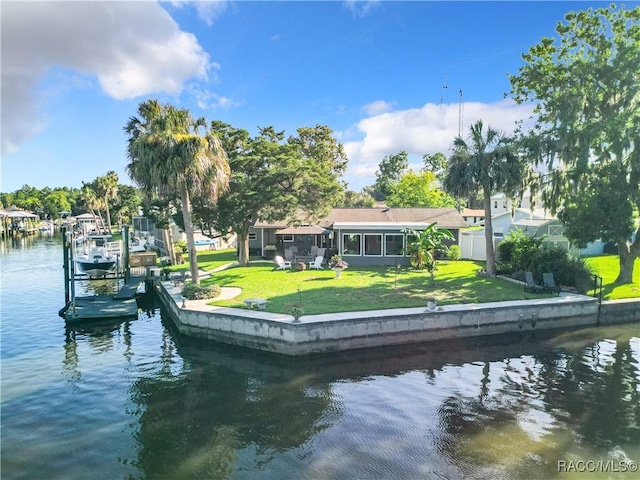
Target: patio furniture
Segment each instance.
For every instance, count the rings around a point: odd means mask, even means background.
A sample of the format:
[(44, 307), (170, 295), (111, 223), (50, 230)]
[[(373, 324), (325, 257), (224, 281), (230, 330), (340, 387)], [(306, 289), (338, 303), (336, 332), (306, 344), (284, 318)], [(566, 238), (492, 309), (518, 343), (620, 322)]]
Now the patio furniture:
[(556, 293), (558, 296), (561, 290), (560, 285), (556, 283), (554, 277), (552, 273), (543, 273), (543, 277), (544, 289), (548, 292)]
[(323, 257), (321, 256), (316, 256), (314, 260), (314, 261), (309, 263), (309, 268), (312, 269), (317, 269), (319, 270), (323, 268), (322, 265)]
[(524, 289), (526, 292), (537, 293), (541, 293), (545, 292), (545, 285), (537, 284), (534, 279), (531, 271), (525, 271)]
[(291, 261), (286, 261), (280, 256), (275, 256), (274, 259), (274, 263), (276, 266), (276, 270), (280, 270), (291, 269), (292, 266)]

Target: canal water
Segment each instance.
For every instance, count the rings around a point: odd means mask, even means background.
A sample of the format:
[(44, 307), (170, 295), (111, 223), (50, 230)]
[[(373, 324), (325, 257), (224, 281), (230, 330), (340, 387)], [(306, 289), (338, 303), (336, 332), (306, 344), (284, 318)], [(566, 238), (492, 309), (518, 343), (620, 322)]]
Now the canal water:
[(463, 342), (453, 342), (357, 352), (302, 359), (281, 357), (186, 338), (176, 333), (159, 309), (140, 312), (137, 319), (67, 330), (58, 313), (64, 302), (61, 242), (57, 238), (37, 237), (1, 242), (1, 479), (16, 479), (471, 479), (638, 478), (634, 462), (640, 461), (640, 337), (638, 324)]

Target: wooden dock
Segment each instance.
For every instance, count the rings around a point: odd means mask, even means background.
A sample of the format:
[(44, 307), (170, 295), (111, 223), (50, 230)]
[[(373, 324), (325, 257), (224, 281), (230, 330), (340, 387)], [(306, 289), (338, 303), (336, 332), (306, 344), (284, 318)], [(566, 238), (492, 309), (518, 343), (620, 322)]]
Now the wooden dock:
[(129, 282), (122, 286), (116, 294), (112, 295), (100, 295), (81, 297), (77, 297), (70, 304), (65, 313), (65, 320), (68, 322), (78, 322), (107, 319), (126, 318), (135, 318), (138, 314), (138, 309), (137, 302), (135, 297), (138, 286), (145, 279), (142, 277), (132, 277)]

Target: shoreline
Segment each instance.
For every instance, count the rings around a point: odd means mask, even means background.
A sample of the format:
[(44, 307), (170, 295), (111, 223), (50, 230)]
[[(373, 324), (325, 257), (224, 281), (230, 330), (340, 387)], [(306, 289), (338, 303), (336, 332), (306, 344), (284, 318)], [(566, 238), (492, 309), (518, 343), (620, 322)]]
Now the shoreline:
[(297, 322), (291, 315), (271, 313), (265, 311), (212, 306), (206, 303), (212, 300), (183, 300), (179, 288), (168, 282), (158, 282), (157, 293), (161, 302), (170, 314), (172, 321), (182, 334), (229, 344), (291, 356), (301, 356), (332, 352), (460, 338), (468, 338), (500, 334), (634, 322), (640, 320), (640, 299), (606, 301), (600, 307), (596, 298), (563, 292), (559, 297), (514, 301), (448, 305), (431, 310), (421, 307), (311, 315), (303, 315)]

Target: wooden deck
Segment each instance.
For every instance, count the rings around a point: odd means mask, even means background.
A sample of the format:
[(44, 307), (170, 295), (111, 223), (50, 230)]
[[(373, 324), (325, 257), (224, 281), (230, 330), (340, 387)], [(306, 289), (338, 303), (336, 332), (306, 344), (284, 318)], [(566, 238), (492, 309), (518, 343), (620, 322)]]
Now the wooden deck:
[(128, 283), (123, 286), (115, 295), (99, 295), (83, 297), (76, 297), (69, 307), (65, 313), (65, 318), (67, 322), (77, 322), (106, 319), (123, 318), (135, 318), (138, 314), (138, 308), (135, 296), (137, 288), (141, 281), (145, 281), (143, 277), (131, 277)]

